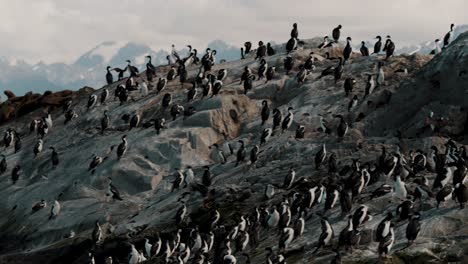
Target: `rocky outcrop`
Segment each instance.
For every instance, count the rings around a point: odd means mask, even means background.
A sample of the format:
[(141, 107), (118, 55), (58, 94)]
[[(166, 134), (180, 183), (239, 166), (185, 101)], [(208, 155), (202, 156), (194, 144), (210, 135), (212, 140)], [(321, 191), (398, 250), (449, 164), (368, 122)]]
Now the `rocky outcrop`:
[(85, 87), (76, 92), (70, 90), (66, 90), (54, 93), (50, 91), (46, 91), (43, 95), (37, 94), (30, 92), (22, 96), (16, 97), (11, 91), (4, 91), (8, 96), (8, 100), (4, 102), (0, 105), (1, 109), (0, 116), (0, 124), (10, 121), (14, 119), (31, 113), (38, 109), (44, 109), (44, 110), (60, 108), (65, 102), (75, 97), (83, 95), (88, 95), (94, 91), (94, 89), (90, 87)]
[[(323, 55), (324, 51), (317, 49), (320, 39), (307, 40), (292, 56), (296, 59), (296, 66), (289, 76), (284, 75), (282, 64), (285, 55), (282, 51), (266, 59), (270, 65), (277, 65), (277, 75), (272, 81), (256, 80), (252, 91), (244, 96), (242, 86), (238, 85), (243, 68), (248, 65), (257, 73), (258, 62), (250, 55), (244, 60), (215, 65), (214, 73), (223, 67), (229, 71), (220, 95), (187, 103), (187, 85), (181, 85), (178, 80), (170, 82), (163, 92), (158, 94), (153, 90), (144, 98), (136, 90), (130, 93), (131, 100), (122, 104), (112, 97), (118, 82), (108, 87), (111, 97), (104, 103), (87, 110), (87, 101), (90, 94), (100, 94), (100, 90), (85, 88), (76, 93), (65, 92), (42, 95), (30, 94), (18, 100), (25, 105), (21, 115), (13, 116), (18, 110), (19, 101), (5, 101), (1, 110), (11, 121), (1, 126), (1, 132), (13, 127), (22, 137), (23, 149), (15, 154), (11, 147), (4, 150), (9, 167), (1, 176), (0, 187), (4, 199), (0, 199), (0, 233), (0, 262), (30, 263), (37, 260), (43, 263), (85, 263), (89, 249), (93, 251), (98, 264), (111, 254), (116, 263), (128, 263), (129, 241), (140, 248), (146, 236), (153, 237), (158, 231), (163, 238), (171, 237), (177, 229), (195, 225), (206, 231), (204, 225), (216, 208), (221, 214), (221, 223), (229, 229), (235, 225), (241, 216), (250, 213), (254, 208), (278, 205), (287, 197), (319, 183), (328, 185), (337, 179), (323, 166), (317, 170), (313, 159), (324, 142), (329, 153), (334, 152), (340, 169), (357, 159), (364, 162), (376, 163), (383, 145), (391, 152), (399, 145), (404, 155), (417, 148), (427, 152), (432, 145), (442, 147), (451, 134), (463, 135), (467, 116), (459, 114), (467, 108), (462, 98), (453, 99), (443, 93), (453, 88), (456, 96), (461, 96), (463, 73), (458, 77), (448, 74), (465, 66), (446, 61), (464, 60), (468, 45), (463, 45), (468, 38), (465, 34), (441, 54), (434, 57), (418, 55), (391, 57), (384, 67), (386, 79), (383, 85), (365, 98), (366, 73), (376, 73), (376, 66), (383, 56), (364, 58), (357, 54), (345, 65), (342, 79), (336, 83), (330, 75), (319, 79), (322, 70), (338, 62), (324, 59), (316, 61), (316, 68), (300, 86), (295, 79), (298, 65), (312, 52)], [(435, 209), (435, 201), (432, 197), (417, 204), (422, 216), (422, 230), (414, 245), (406, 249), (405, 232), (407, 221), (395, 221), (396, 242), (391, 254), (395, 263), (433, 263), (462, 261), (465, 257), (467, 213), (450, 200), (447, 208)], [(400, 201), (391, 195), (370, 199), (371, 193), (383, 183), (393, 184), (391, 179), (379, 179), (369, 186), (353, 205), (353, 210), (360, 204), (367, 205), (373, 218), (362, 227), (362, 244), (352, 252), (343, 253), (343, 263), (376, 263), (375, 228), (387, 212), (394, 212)], [(308, 213), (304, 235), (294, 240), (285, 254), (288, 263), (328, 262), (336, 255), (330, 247), (313, 254), (321, 231), (319, 215), (323, 214), (323, 205), (319, 204)], [(286, 116), (288, 107), (293, 107), (294, 120), (290, 130), (277, 129), (271, 139), (260, 147), (259, 159), (255, 165), (247, 161), (236, 166), (235, 154), (239, 146), (238, 140), (243, 140), (249, 152), (254, 145), (260, 145), (260, 137), (263, 129), (272, 125), (271, 118), (263, 127), (259, 119), (262, 100), (268, 100), (271, 109), (277, 108)], [(34, 134), (29, 135), (29, 121), (44, 114), (44, 108), (50, 108), (54, 125), (44, 140), (44, 151), (35, 158), (32, 150), (37, 140)], [(246, 251), (251, 256), (251, 263), (262, 263), (265, 259), (264, 248), (271, 247), (277, 251), (279, 237), (276, 230), (261, 229), (258, 247), (249, 246)], [(187, 117), (179, 116), (173, 121), (168, 109), (162, 108), (161, 103), (164, 93), (172, 93), (174, 103), (195, 107), (196, 113)], [(175, 169), (183, 169), (193, 166), (196, 182), (180, 190), (172, 190)], [(263, 195), (267, 184), (281, 186), (290, 167), (295, 168), (297, 185), (290, 189), (276, 188), (276, 195), (268, 201)], [(426, 124), (427, 109), (434, 111), (434, 120), (441, 116), (447, 117), (450, 123), (436, 133), (429, 131), (418, 133), (417, 129)], [(347, 222), (338, 205), (325, 213), (335, 231), (334, 243)], [(61, 100), (72, 97), (77, 117), (65, 125), (62, 110), (53, 110)], [(346, 97), (343, 88), (343, 79), (351, 77), (357, 80), (353, 93), (359, 97), (359, 104), (349, 112), (348, 107), (351, 97)], [(97, 248), (91, 245), (91, 233), (97, 219), (104, 231), (104, 240)], [(342, 140), (336, 137), (338, 123), (337, 114), (343, 115), (350, 125), (348, 133)], [(109, 176), (119, 189), (123, 200), (115, 201), (106, 196)], [(179, 226), (174, 225), (174, 217), (182, 202), (188, 207), (188, 218)], [(60, 193), (62, 211), (56, 219), (48, 220), (50, 206)], [(129, 130), (128, 117), (136, 113), (142, 114), (142, 123), (151, 124)], [(127, 153), (118, 160), (115, 146), (120, 143), (122, 135), (127, 135), (128, 145)], [(213, 174), (212, 185), (208, 188), (199, 184), (206, 164)], [(93, 174), (88, 170), (93, 154), (106, 158)], [(166, 127), (157, 134), (150, 120), (157, 117), (167, 119)], [(218, 163), (212, 146), (217, 143), (228, 159), (225, 164)], [(31, 205), (44, 198), (50, 205), (45, 209), (31, 214)], [(100, 121), (106, 109), (112, 125), (101, 135)], [(59, 152), (60, 164), (56, 169), (52, 169), (50, 145)], [(19, 180), (12, 185), (11, 170), (18, 163), (22, 168)], [(320, 116), (326, 120), (332, 134), (320, 132)], [(297, 125), (305, 125), (304, 139), (294, 139)], [(342, 46), (328, 50), (332, 56), (340, 56)], [(168, 67), (157, 68), (157, 76), (166, 76)], [(195, 76), (199, 68), (189, 66), (189, 77)], [(431, 183), (436, 173), (423, 172)], [(235, 253), (240, 263), (245, 263), (242, 254)], [(467, 144), (466, 140), (460, 136), (458, 145)], [(414, 189), (415, 184), (408, 180), (408, 189)], [(72, 238), (64, 238), (72, 231), (77, 235)], [(156, 257), (147, 263), (160, 263)], [(408, 74), (397, 71), (408, 68)]]

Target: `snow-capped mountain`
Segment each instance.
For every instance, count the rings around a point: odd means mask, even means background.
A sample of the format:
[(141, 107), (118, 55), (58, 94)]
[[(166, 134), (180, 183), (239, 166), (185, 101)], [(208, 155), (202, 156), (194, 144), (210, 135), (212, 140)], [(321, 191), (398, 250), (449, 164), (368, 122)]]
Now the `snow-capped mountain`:
[[(435, 47), (435, 41), (436, 37), (432, 40), (428, 40), (430, 41), (423, 42), (418, 45), (405, 46), (397, 49), (395, 53), (401, 54), (405, 54), (403, 53), (410, 54), (418, 53), (423, 54), (430, 54), (433, 49), (434, 51)], [(468, 25), (459, 25), (461, 26), (456, 26), (454, 29), (452, 40), (456, 39), (459, 35), (467, 31), (468, 31)], [(445, 34), (440, 36), (437, 38), (441, 41), (439, 45), (442, 46), (443, 44), (443, 39)]]
[[(113, 67), (125, 67), (127, 59), (131, 60), (133, 65), (143, 70), (147, 61), (146, 56), (151, 55), (153, 64), (158, 65), (167, 63), (166, 57), (170, 51), (162, 50), (156, 51), (145, 45), (133, 42), (111, 41), (107, 41), (98, 45), (82, 55), (74, 62), (70, 64), (60, 63), (46, 64), (42, 62), (35, 64), (29, 64), (23, 60), (9, 59), (0, 57), (0, 89), (13, 91), (16, 95), (21, 95), (31, 91), (38, 93), (42, 93), (47, 90), (56, 91), (66, 89), (78, 89), (86, 85), (97, 88), (101, 87), (105, 82), (105, 68), (109, 65)], [(217, 49), (217, 59), (233, 60), (240, 58), (240, 53), (239, 48), (230, 45), (220, 40), (214, 40), (207, 45), (212, 49)], [(187, 55), (188, 50), (185, 46), (178, 52), (183, 56)], [(200, 56), (204, 53), (205, 48), (198, 48)]]

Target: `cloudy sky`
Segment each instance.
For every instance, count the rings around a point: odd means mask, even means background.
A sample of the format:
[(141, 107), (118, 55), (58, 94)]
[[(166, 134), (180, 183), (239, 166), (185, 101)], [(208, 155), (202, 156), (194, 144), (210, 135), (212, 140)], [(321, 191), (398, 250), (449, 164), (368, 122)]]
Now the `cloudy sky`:
[(360, 0), (356, 1), (340, 0), (150, 0), (0, 0), (0, 57), (21, 58), (31, 62), (42, 60), (48, 63), (60, 61), (73, 62), (78, 56), (104, 41), (111, 40), (132, 41), (148, 45), (155, 49), (169, 49), (171, 43), (181, 46), (191, 43), (194, 47), (202, 47), (212, 40), (221, 39), (235, 45), (241, 45), (244, 41), (271, 40), (278, 42), (287, 41), (292, 22), (299, 22), (300, 37), (307, 38), (329, 34), (332, 28), (339, 24), (343, 25), (343, 34), (353, 37), (354, 42), (372, 38), (377, 34), (385, 35), (390, 34), (398, 45), (405, 45), (434, 39), (447, 32), (450, 23), (468, 24), (468, 0)]

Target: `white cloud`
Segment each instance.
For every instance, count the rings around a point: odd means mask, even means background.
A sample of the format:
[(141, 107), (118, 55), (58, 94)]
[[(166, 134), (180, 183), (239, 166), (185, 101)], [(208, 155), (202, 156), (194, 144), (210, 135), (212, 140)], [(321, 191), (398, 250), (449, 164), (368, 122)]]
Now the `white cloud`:
[(103, 41), (112, 40), (132, 41), (146, 44), (155, 49), (168, 49), (172, 43), (180, 47), (190, 43), (197, 47), (203, 46), (213, 39), (222, 39), (235, 45), (241, 45), (246, 39), (255, 42), (261, 39), (282, 42), (287, 40), (292, 22), (299, 22), (300, 37), (307, 38), (329, 34), (332, 28), (339, 24), (343, 24), (343, 34), (352, 36), (355, 41), (372, 38), (377, 34), (391, 34), (397, 44), (417, 43), (445, 34), (450, 23), (463, 24), (468, 23), (468, 18), (464, 12), (468, 7), (468, 2), (464, 0), (371, 0), (349, 1), (345, 0), (323, 1), (301, 0), (290, 1), (278, 0), (157, 0), (153, 1), (133, 0), (40, 0), (0, 0), (0, 55), (12, 58), (21, 58), (31, 61), (43, 60), (47, 62), (65, 61), (71, 62), (81, 54)]

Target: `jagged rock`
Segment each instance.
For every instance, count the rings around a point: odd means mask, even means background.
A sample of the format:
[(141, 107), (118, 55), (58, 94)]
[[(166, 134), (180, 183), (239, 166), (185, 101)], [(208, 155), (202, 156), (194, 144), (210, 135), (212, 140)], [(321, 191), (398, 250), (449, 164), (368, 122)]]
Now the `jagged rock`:
[(15, 98), (16, 96), (13, 92), (9, 90), (5, 90), (4, 93), (7, 97), (9, 100), (10, 98), (10, 100)]

